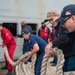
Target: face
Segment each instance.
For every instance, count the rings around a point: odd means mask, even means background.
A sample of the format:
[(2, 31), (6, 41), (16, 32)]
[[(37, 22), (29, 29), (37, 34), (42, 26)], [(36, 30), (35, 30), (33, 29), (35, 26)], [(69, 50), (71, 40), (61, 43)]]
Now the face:
[(41, 26), (44, 26), (46, 24), (41, 24)]
[(53, 27), (55, 27), (59, 24), (58, 23), (54, 21), (59, 17), (57, 16), (56, 16), (54, 17), (49, 20), (50, 24), (52, 24)]
[(29, 34), (23, 34), (23, 38), (26, 40), (30, 39), (29, 38)]
[(68, 29), (69, 31), (70, 32), (75, 31), (75, 16), (74, 15), (72, 16), (65, 18), (63, 22), (62, 22), (64, 27)]

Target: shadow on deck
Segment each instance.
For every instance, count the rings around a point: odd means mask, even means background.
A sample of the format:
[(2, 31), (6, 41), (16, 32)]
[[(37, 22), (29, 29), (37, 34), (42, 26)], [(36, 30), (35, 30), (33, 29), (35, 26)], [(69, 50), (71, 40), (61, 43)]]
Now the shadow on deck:
[(2, 68), (5, 64), (6, 63), (2, 62), (0, 64), (0, 75), (6, 75), (7, 71), (8, 70), (3, 69), (5, 70), (1, 70), (1, 66)]

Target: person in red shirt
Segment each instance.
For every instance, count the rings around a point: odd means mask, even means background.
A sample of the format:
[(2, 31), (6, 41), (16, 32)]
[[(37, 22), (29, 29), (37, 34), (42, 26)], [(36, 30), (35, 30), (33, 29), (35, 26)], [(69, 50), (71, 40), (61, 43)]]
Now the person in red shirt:
[(50, 36), (50, 31), (49, 27), (46, 26), (45, 22), (41, 22), (41, 26), (38, 31), (38, 36), (39, 36), (44, 39), (48, 44)]
[[(0, 24), (0, 28), (1, 36), (3, 41), (1, 46), (3, 47), (7, 47), (8, 53), (12, 61), (15, 59), (13, 57), (16, 46), (16, 42), (13, 36), (9, 30), (6, 28), (2, 26), (4, 25)], [(6, 64), (7, 64), (8, 73), (5, 75), (12, 75), (12, 71), (13, 67), (8, 61), (5, 55), (4, 54)], [(1, 69), (3, 69), (2, 67)]]

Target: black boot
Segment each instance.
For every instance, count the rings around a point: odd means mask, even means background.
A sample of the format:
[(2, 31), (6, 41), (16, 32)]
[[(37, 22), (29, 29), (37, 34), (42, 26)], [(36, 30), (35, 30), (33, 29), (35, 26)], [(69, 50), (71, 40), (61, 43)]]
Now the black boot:
[(3, 67), (0, 68), (2, 69), (8, 69), (7, 64)]
[(12, 73), (12, 69), (11, 71), (10, 69), (6, 75), (14, 75)]

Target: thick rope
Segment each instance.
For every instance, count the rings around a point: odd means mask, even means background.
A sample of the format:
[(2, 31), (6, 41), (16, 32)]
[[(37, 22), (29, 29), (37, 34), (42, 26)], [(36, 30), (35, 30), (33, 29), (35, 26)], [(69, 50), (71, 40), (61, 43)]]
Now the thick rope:
[(27, 53), (23, 55), (15, 62), (12, 61), (9, 56), (8, 51), (6, 47), (4, 47), (4, 53), (7, 59), (11, 65), (16, 66), (17, 65), (23, 60), (27, 57)]
[(75, 75), (75, 71), (71, 71), (69, 72), (65, 72), (64, 75)]
[(47, 66), (47, 62), (49, 58), (46, 54), (45, 54), (43, 58), (42, 64), (41, 68), (40, 75), (46, 75)]
[(35, 65), (36, 55), (33, 55), (32, 58), (31, 67), (31, 71), (33, 74), (31, 75), (34, 75), (34, 70), (35, 66), (33, 65)]
[[(34, 70), (35, 58), (36, 60), (35, 55), (31, 58), (33, 59), (31, 63), (26, 64), (22, 63), (21, 65), (21, 63), (19, 64), (15, 67), (16, 69), (16, 75), (30, 75), (34, 75)], [(20, 74), (20, 73), (21, 73), (22, 74)]]
[(64, 64), (65, 58), (64, 60), (64, 55), (62, 51), (62, 50), (55, 48), (54, 49), (56, 52), (57, 57), (58, 55), (58, 61), (56, 67), (56, 74), (59, 75), (63, 75), (63, 70), (62, 69)]
[[(62, 66), (63, 68), (64, 60), (64, 56), (61, 50), (57, 48), (54, 48), (53, 50), (56, 54), (58, 57), (58, 61), (56, 67), (57, 68), (52, 68), (51, 70), (50, 66), (51, 67), (49, 62), (48, 62), (51, 57), (49, 57), (46, 55), (44, 55), (41, 68), (40, 75), (63, 75)], [(24, 59), (25, 59), (26, 56), (27, 58), (27, 53), (21, 56), (17, 62), (14, 62), (10, 59), (7, 48), (5, 48), (4, 51), (5, 54), (7, 59), (10, 63), (11, 64), (16, 67), (14, 67), (14, 73), (15, 71), (14, 75), (34, 75), (34, 69), (35, 59), (36, 59), (34, 55), (34, 58), (32, 58), (32, 62), (25, 65), (24, 63), (19, 63)], [(67, 72), (69, 73), (64, 73), (64, 75), (75, 75), (75, 71), (74, 73), (72, 72)]]
[[(64, 56), (61, 50), (57, 48), (55, 48), (51, 51), (54, 51), (58, 57), (58, 63), (57, 61), (56, 71), (53, 70), (55, 69), (49, 69), (48, 72), (50, 74), (53, 75), (53, 73), (51, 74), (50, 71), (56, 72), (56, 75), (63, 75), (62, 66), (63, 68), (64, 60)], [(49, 57), (46, 55), (45, 55), (42, 62), (41, 73), (41, 75), (46, 75), (47, 68), (47, 64)]]
[[(7, 47), (4, 47), (4, 53), (6, 57), (10, 64), (14, 66), (14, 69), (13, 74), (16, 75), (34, 75), (34, 69), (35, 59), (36, 59), (34, 55), (33, 55), (32, 59), (34, 60), (30, 63), (29, 63), (26, 65), (23, 63), (20, 62), (22, 61), (26, 58), (28, 54), (26, 53), (23, 55), (15, 62), (10, 59), (8, 52)], [(29, 71), (30, 68), (31, 71)], [(30, 65), (31, 65), (31, 66), (30, 67)]]

